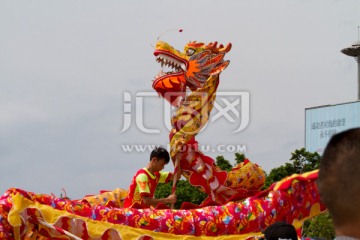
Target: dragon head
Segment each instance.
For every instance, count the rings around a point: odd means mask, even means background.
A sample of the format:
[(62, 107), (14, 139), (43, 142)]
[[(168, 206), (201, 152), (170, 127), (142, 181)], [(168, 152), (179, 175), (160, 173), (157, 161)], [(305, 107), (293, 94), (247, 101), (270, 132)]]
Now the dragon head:
[(185, 45), (184, 52), (178, 51), (167, 43), (162, 41), (158, 41), (154, 53), (156, 60), (163, 67), (171, 68), (167, 71), (161, 70), (155, 78), (153, 83), (153, 87), (157, 92), (174, 106), (178, 107), (181, 101), (185, 96), (187, 86), (192, 92), (203, 86), (207, 79), (211, 76), (220, 74), (229, 64), (229, 60), (225, 61), (223, 59), (225, 54), (231, 50), (231, 43), (224, 47), (221, 43), (218, 47), (217, 42), (206, 44), (194, 41)]

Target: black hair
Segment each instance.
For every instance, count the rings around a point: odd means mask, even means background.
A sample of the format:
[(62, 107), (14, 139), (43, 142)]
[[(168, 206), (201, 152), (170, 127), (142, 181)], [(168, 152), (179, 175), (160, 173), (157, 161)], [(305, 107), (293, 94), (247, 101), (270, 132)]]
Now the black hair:
[(158, 159), (164, 159), (166, 164), (169, 163), (170, 159), (169, 153), (164, 147), (160, 146), (159, 147), (155, 147), (151, 153), (150, 156), (150, 162), (152, 158), (155, 157)]
[(268, 240), (288, 239), (291, 240), (297, 240), (297, 234), (296, 230), (294, 226), (285, 222), (279, 221), (280, 222), (276, 222), (269, 226), (265, 231), (265, 239)]

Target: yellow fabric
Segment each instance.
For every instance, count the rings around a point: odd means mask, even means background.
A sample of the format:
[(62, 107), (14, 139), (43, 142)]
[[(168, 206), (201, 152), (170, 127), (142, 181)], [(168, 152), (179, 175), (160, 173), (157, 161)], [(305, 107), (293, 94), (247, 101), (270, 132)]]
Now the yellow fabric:
[(101, 205), (106, 206), (109, 202), (113, 202), (117, 207), (122, 208), (124, 204), (124, 200), (126, 197), (128, 193), (128, 191), (120, 188), (117, 188), (112, 191), (105, 192), (101, 194), (91, 196), (83, 198), (92, 206), (97, 205)]
[[(175, 126), (175, 122), (180, 121), (186, 122), (186, 124), (182, 127), (180, 131), (176, 131), (174, 127), (172, 130), (175, 134), (172, 138), (170, 142), (170, 154), (172, 159), (177, 159), (175, 157), (178, 153), (183, 154), (182, 151), (183, 145), (189, 141), (193, 136), (197, 135), (206, 124), (210, 113), (213, 107), (216, 96), (215, 94), (218, 78), (217, 76), (211, 76), (206, 82), (203, 88), (192, 92), (185, 100), (190, 104), (187, 106), (183, 106), (177, 109), (174, 115), (171, 120), (173, 125)], [(194, 112), (193, 108), (197, 110), (195, 116), (190, 114)], [(189, 121), (190, 117), (193, 119)], [(193, 162), (190, 159), (189, 162)], [(206, 93), (204, 96), (204, 91)]]
[(300, 220), (295, 218), (292, 223), (296, 229), (298, 229), (302, 227), (304, 222), (307, 220), (312, 218), (325, 211), (321, 211), (320, 205), (321, 204), (317, 203), (313, 205), (312, 204), (310, 211), (310, 215), (307, 217)]
[(237, 188), (256, 189), (256, 190), (261, 188), (265, 182), (266, 177), (264, 172), (261, 167), (251, 162), (247, 162), (245, 165), (242, 161), (242, 163), (240, 163), (236, 166), (229, 172), (228, 173), (227, 180), (226, 182), (228, 187)]
[(159, 183), (166, 183), (166, 179), (167, 179), (170, 173), (168, 172), (159, 172), (160, 176), (159, 181)]
[(301, 176), (305, 178), (312, 174), (313, 174), (319, 171), (317, 168), (316, 170), (315, 170), (308, 172), (300, 174), (294, 174), (285, 178), (282, 180), (277, 182), (274, 187), (274, 190), (278, 190), (282, 185), (284, 182), (289, 180), (290, 179), (295, 179), (299, 176)]

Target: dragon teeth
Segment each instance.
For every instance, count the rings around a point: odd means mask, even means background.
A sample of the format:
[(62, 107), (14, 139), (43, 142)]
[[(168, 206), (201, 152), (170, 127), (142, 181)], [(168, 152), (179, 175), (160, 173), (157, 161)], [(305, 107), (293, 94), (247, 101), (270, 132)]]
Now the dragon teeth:
[(161, 63), (161, 67), (165, 66), (163, 65), (171, 67), (176, 70), (179, 71), (182, 69), (184, 71), (186, 71), (186, 67), (185, 64), (178, 61), (172, 58), (165, 55), (159, 54), (156, 60), (156, 61), (160, 63)]
[(185, 64), (181, 63), (183, 64), (180, 64), (181, 69), (184, 71), (186, 71), (187, 70)]

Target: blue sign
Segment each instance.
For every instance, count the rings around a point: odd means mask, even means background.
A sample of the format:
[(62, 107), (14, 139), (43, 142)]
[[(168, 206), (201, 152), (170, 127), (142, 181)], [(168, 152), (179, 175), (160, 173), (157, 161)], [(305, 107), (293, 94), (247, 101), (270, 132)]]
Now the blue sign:
[(305, 109), (305, 147), (307, 151), (312, 152), (318, 152), (321, 156), (325, 148), (332, 135), (345, 130), (357, 127), (360, 127), (360, 101), (356, 101), (358, 102), (353, 102), (334, 105), (330, 105), (311, 108)]

